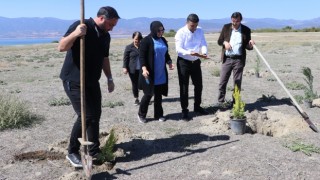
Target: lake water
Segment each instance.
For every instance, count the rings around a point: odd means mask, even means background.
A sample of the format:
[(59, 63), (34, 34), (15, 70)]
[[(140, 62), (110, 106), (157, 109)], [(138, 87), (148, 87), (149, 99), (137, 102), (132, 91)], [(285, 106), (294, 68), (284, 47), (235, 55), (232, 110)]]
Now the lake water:
[(4, 46), (17, 45), (22, 45), (39, 44), (50, 43), (54, 41), (57, 41), (61, 38), (15, 38), (13, 39), (0, 39), (0, 46)]
[[(54, 37), (52, 38), (11, 38), (0, 38), (0, 46), (20, 45), (24, 45), (39, 44), (50, 43), (54, 41), (59, 41), (61, 37)], [(111, 38), (131, 38), (130, 35), (111, 35)]]

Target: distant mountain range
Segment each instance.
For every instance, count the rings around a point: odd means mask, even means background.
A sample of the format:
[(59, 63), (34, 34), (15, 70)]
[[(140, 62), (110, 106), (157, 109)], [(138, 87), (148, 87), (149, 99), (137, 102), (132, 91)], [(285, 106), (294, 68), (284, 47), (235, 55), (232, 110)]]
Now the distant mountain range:
[[(54, 18), (12, 18), (0, 17), (0, 38), (22, 38), (33, 37), (37, 38), (52, 37), (61, 37), (66, 31), (70, 24), (76, 20), (65, 20)], [(149, 33), (149, 26), (152, 21), (157, 20), (161, 21), (168, 32), (170, 29), (177, 30), (186, 24), (186, 18), (153, 18), (139, 17), (141, 18), (125, 19), (120, 19), (117, 25), (110, 34), (115, 35), (131, 35), (135, 31), (140, 31), (144, 34)], [(320, 17), (315, 19), (305, 20), (296, 20), (290, 19), (286, 20), (282, 20), (270, 18), (262, 18), (258, 19), (252, 18), (246, 18), (241, 22), (253, 29), (271, 28), (280, 29), (289, 26), (296, 29), (316, 27), (320, 27)], [(230, 22), (230, 18), (225, 18), (221, 19), (214, 19), (200, 20), (199, 26), (201, 26), (206, 33), (219, 32), (223, 25)]]

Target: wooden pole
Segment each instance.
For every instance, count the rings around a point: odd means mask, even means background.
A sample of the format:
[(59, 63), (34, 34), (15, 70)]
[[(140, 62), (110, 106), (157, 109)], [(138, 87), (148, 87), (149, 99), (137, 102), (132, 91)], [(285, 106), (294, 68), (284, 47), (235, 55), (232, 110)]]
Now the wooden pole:
[[(86, 139), (86, 106), (85, 97), (86, 99), (85, 92), (85, 36), (82, 36), (80, 40), (80, 85), (81, 103), (81, 113), (82, 131), (82, 139), (85, 143)], [(80, 24), (84, 24), (84, 0), (81, 0), (80, 9), (80, 16), (81, 16), (80, 20)]]
[[(92, 142), (88, 142), (87, 140), (86, 125), (86, 103), (85, 82), (85, 36), (80, 37), (80, 84), (81, 104), (81, 117), (82, 133), (82, 137), (78, 139), (81, 144), (83, 147), (83, 151), (81, 154), (81, 159), (83, 167), (83, 168), (88, 179), (91, 179), (92, 163), (92, 158), (88, 153), (88, 145), (94, 144)], [(84, 24), (84, 11), (84, 0), (80, 0), (80, 24)]]

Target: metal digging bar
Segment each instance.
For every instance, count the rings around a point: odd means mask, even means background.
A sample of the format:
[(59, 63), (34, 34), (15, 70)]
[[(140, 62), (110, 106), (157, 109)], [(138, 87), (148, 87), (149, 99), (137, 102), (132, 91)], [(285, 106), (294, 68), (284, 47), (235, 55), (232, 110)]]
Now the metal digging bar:
[(297, 109), (298, 109), (300, 113), (304, 119), (308, 124), (309, 126), (313, 131), (318, 133), (319, 132), (317, 128), (311, 121), (308, 116), (299, 105), (295, 99), (290, 93), (279, 78), (276, 73), (272, 70), (270, 66), (257, 47), (258, 46), (254, 45), (253, 46), (255, 50), (262, 59), (273, 75), (274, 75), (278, 82), (288, 95)]
[[(91, 179), (92, 163), (92, 158), (88, 153), (88, 146), (94, 144), (91, 142), (87, 141), (86, 126), (86, 116), (85, 87), (85, 36), (82, 36), (80, 40), (80, 83), (81, 103), (81, 113), (82, 133), (82, 138), (78, 138), (78, 139), (82, 146), (81, 157), (83, 168), (88, 179)], [(84, 0), (80, 0), (80, 23), (84, 25)]]

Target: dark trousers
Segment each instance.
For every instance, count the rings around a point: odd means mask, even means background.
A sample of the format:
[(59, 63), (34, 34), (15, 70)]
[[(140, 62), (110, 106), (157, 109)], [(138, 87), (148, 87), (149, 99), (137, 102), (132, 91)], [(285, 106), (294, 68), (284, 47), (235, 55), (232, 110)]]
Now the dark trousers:
[(218, 101), (220, 102), (224, 102), (225, 100), (226, 90), (229, 79), (231, 75), (232, 72), (233, 74), (233, 83), (238, 86), (239, 90), (241, 90), (241, 85), (243, 72), (244, 66), (243, 61), (242, 61), (239, 59), (235, 59), (227, 58), (223, 64), (222, 64), (220, 77), (219, 90)]
[[(162, 98), (162, 92), (164, 91), (161, 89), (165, 87), (165, 85), (155, 85), (154, 88), (154, 118), (157, 119), (163, 116)], [(140, 105), (138, 115), (145, 118), (147, 114), (149, 104), (152, 97), (152, 95), (144, 94), (140, 102)]]
[(178, 57), (177, 62), (178, 75), (179, 79), (180, 91), (180, 97), (181, 107), (183, 112), (188, 112), (188, 102), (189, 94), (188, 96), (189, 78), (191, 77), (192, 82), (194, 86), (194, 109), (199, 108), (201, 103), (202, 91), (203, 88), (202, 81), (201, 61), (199, 59), (195, 61), (190, 61), (182, 59), (184, 58)]
[[(100, 151), (99, 146), (100, 146), (99, 137), (99, 123), (101, 115), (101, 92), (99, 83), (93, 86), (86, 87), (85, 92), (86, 90), (86, 120), (87, 136), (87, 140), (94, 143), (93, 145), (89, 146), (89, 154), (92, 155)], [(63, 84), (65, 91), (71, 102), (74, 110), (78, 116), (74, 124), (71, 132), (70, 141), (68, 149), (68, 153), (79, 153), (81, 143), (77, 140), (82, 136), (81, 115), (81, 102), (80, 85), (79, 83), (69, 82), (64, 81)]]
[(132, 85), (132, 91), (134, 98), (138, 98), (139, 96), (138, 82), (139, 80), (139, 72), (141, 71), (137, 70), (136, 70), (134, 74), (129, 73), (129, 75)]

